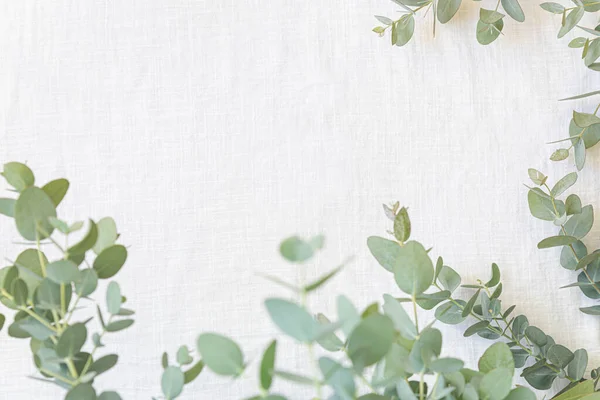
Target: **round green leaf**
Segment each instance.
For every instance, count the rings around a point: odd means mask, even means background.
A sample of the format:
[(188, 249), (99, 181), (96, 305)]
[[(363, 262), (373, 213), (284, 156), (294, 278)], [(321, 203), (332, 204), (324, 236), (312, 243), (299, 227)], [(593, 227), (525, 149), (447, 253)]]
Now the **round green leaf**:
[(458, 359), (452, 358), (440, 358), (431, 362), (429, 367), (432, 371), (445, 374), (455, 372), (460, 370), (464, 367), (464, 362)]
[(187, 365), (192, 363), (193, 359), (190, 355), (190, 353), (188, 347), (184, 345), (179, 348), (176, 355), (177, 362), (181, 365)]
[(365, 368), (376, 363), (384, 357), (390, 349), (395, 337), (395, 332), (393, 324), (389, 317), (378, 314), (372, 314), (360, 322), (352, 332), (348, 340), (348, 355), (357, 371), (361, 371)]
[(59, 339), (55, 349), (58, 356), (63, 358), (72, 357), (80, 352), (87, 338), (87, 329), (83, 323), (77, 323), (68, 327), (62, 334)]
[(92, 385), (88, 383), (82, 383), (69, 390), (64, 400), (97, 400), (96, 392)]
[(444, 24), (450, 21), (454, 16), (459, 9), (461, 4), (461, 0), (439, 0), (437, 7), (437, 18), (440, 23)]
[(71, 260), (62, 260), (56, 261), (49, 264), (46, 266), (47, 277), (54, 282), (60, 284), (67, 284), (72, 282), (78, 279), (79, 275), (79, 271), (76, 265)]
[(283, 257), (287, 260), (294, 263), (301, 263), (311, 258), (314, 254), (314, 249), (311, 244), (296, 236), (293, 236), (283, 241), (280, 246), (280, 252)]
[(349, 400), (355, 399), (356, 389), (353, 372), (349, 369), (342, 366), (332, 359), (325, 357), (321, 357), (318, 362), (319, 367), (323, 375), (325, 381), (333, 390), (338, 399), (347, 399)]
[(89, 268), (80, 271), (76, 280), (75, 281), (75, 285), (76, 293), (80, 296), (87, 296), (91, 294), (96, 290), (98, 282), (98, 277), (96, 271), (93, 269)]
[(525, 387), (518, 387), (516, 388), (511, 390), (508, 395), (504, 400), (536, 400), (536, 395), (529, 389)]
[(525, 330), (525, 336), (535, 344), (540, 347), (542, 347), (548, 342), (548, 338), (546, 334), (538, 328), (534, 326), (528, 326)]
[(382, 267), (391, 272), (393, 272), (396, 266), (399, 265), (401, 246), (396, 242), (376, 236), (372, 236), (367, 239), (367, 246), (372, 254)]
[(129, 319), (122, 319), (124, 320), (120, 320), (112, 322), (106, 326), (106, 331), (111, 332), (115, 332), (123, 330), (133, 325), (134, 321), (135, 320)]
[(48, 183), (41, 188), (48, 196), (52, 201), (56, 208), (60, 204), (67, 192), (69, 188), (69, 181), (61, 178), (61, 179), (54, 180)]
[(577, 381), (582, 379), (586, 370), (588, 362), (588, 355), (586, 349), (579, 349), (574, 352), (574, 356), (572, 360), (567, 367), (567, 372), (568, 376)]
[(485, 374), (481, 380), (479, 388), (480, 399), (485, 400), (503, 400), (508, 395), (511, 390), (513, 373), (511, 370), (504, 368), (497, 368)]
[(33, 173), (29, 167), (24, 164), (16, 162), (10, 162), (5, 164), (2, 174), (8, 183), (12, 186), (18, 191), (21, 192), (27, 188), (33, 186), (35, 182), (35, 178)]
[(197, 340), (197, 349), (203, 360), (205, 365), (215, 373), (220, 375), (231, 376), (238, 376), (244, 371), (244, 361), (242, 352), (238, 345), (230, 339), (224, 336), (212, 333), (204, 333), (199, 336)]
[(16, 304), (21, 306), (26, 305), (27, 300), (29, 295), (28, 290), (27, 284), (22, 279), (18, 278), (13, 281), (12, 286), (12, 293)]
[(504, 343), (499, 342), (492, 345), (487, 349), (479, 360), (478, 367), (479, 367), (479, 371), (485, 374), (497, 368), (504, 368), (510, 371), (512, 376), (515, 366), (513, 356), (508, 346)]
[(116, 392), (112, 391), (108, 391), (101, 393), (97, 400), (122, 400), (121, 396)]
[(8, 217), (13, 218), (14, 218), (14, 209), (16, 201), (15, 199), (5, 198), (0, 198), (0, 214), (2, 214)]
[(116, 224), (114, 220), (110, 217), (106, 217), (101, 219), (97, 222), (98, 236), (96, 242), (93, 247), (93, 251), (97, 254), (100, 254), (104, 249), (114, 245), (116, 241), (118, 236)]
[(398, 262), (394, 269), (394, 274), (397, 285), (402, 291), (410, 295), (418, 295), (422, 293), (430, 287), (432, 283), (434, 274), (434, 269), (433, 264), (424, 247), (418, 242), (412, 241), (406, 243), (400, 250), (398, 254)]
[(557, 366), (562, 369), (568, 365), (574, 358), (574, 354), (567, 348), (563, 346), (558, 344), (554, 344), (549, 347), (546, 354), (549, 361), (553, 364)]
[(319, 325), (314, 319), (303, 307), (284, 299), (271, 298), (265, 301), (265, 305), (272, 320), (284, 333), (301, 342), (311, 342), (315, 340), (319, 329)]
[(105, 249), (98, 255), (93, 264), (93, 267), (100, 279), (107, 279), (113, 277), (123, 266), (127, 258), (127, 251), (125, 247), (121, 245), (114, 245)]
[(464, 321), (467, 318), (462, 316), (463, 309), (468, 304), (462, 300), (457, 300), (454, 302), (449, 301), (442, 304), (436, 309), (435, 314), (436, 319), (444, 323), (452, 325), (458, 324)]
[(56, 217), (56, 210), (54, 205), (51, 200), (44, 191), (36, 187), (29, 187), (22, 191), (15, 204), (15, 209), (14, 209), (16, 225), (21, 236), (28, 240), (34, 241), (37, 239), (44, 239), (51, 234), (54, 228), (47, 219), (50, 217)]
[(161, 387), (163, 393), (167, 399), (174, 399), (181, 394), (183, 390), (184, 382), (184, 375), (182, 371), (179, 367), (171, 366), (163, 371), (161, 382)]
[(501, 18), (492, 24), (485, 23), (481, 20), (478, 21), (476, 31), (476, 36), (479, 43), (483, 45), (487, 45), (491, 43), (496, 40), (499, 36), (503, 28), (504, 24), (503, 20)]
[(117, 364), (118, 360), (118, 355), (114, 354), (110, 354), (102, 357), (94, 361), (90, 366), (88, 370), (94, 372), (98, 375), (106, 372), (111, 369)]

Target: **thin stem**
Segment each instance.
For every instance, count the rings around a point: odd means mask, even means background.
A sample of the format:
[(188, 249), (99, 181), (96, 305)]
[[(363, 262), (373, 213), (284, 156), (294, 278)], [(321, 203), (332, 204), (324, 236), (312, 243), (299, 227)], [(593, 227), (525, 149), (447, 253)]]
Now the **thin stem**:
[(42, 368), (40, 368), (40, 371), (54, 378), (59, 380), (72, 386), (74, 386), (76, 382), (70, 380), (54, 373), (46, 369)]
[(415, 296), (414, 293), (412, 297), (413, 309), (414, 317), (417, 334), (419, 334), (419, 326), (417, 309), (417, 305)]

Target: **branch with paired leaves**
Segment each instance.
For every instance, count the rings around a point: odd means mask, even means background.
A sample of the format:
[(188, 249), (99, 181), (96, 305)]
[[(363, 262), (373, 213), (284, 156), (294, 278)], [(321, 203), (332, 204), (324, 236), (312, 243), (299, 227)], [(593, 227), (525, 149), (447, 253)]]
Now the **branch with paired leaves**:
[[(32, 378), (55, 384), (67, 390), (65, 400), (120, 400), (120, 396), (115, 391), (107, 391), (97, 394), (95, 387), (96, 379), (116, 365), (119, 357), (115, 354), (108, 354), (98, 357), (96, 352), (105, 347), (103, 341), (106, 334), (120, 331), (132, 325), (134, 321), (130, 317), (135, 312), (124, 307), (125, 299), (117, 282), (112, 281), (108, 284), (105, 303), (107, 314), (103, 313), (100, 308), (90, 296), (96, 291), (99, 281), (112, 278), (123, 266), (127, 257), (126, 247), (116, 243), (119, 236), (114, 220), (109, 217), (96, 221), (89, 220), (87, 233), (75, 244), (69, 245), (70, 241), (84, 226), (83, 222), (68, 223), (57, 217), (57, 208), (68, 191), (69, 183), (66, 179), (57, 179), (41, 187), (35, 186), (35, 177), (30, 168), (20, 163), (12, 162), (4, 165), (2, 175), (11, 186), (16, 198), (0, 198), (0, 213), (14, 220), (17, 230), (28, 247), (9, 262), (10, 266), (0, 269), (0, 302), (14, 313), (14, 319), (8, 328), (8, 336), (30, 340), (30, 347), (38, 374)], [(88, 336), (94, 317), (93, 312), (84, 317), (81, 311), (94, 305), (98, 324), (98, 331)]]
[(590, 28), (578, 25), (585, 13), (595, 13), (600, 11), (600, 0), (573, 0), (574, 6), (566, 7), (559, 3), (553, 2), (547, 2), (540, 4), (541, 8), (553, 14), (561, 15), (561, 26), (558, 33), (558, 38), (562, 38), (575, 27), (593, 37), (576, 37), (569, 42), (569, 48), (582, 48), (582, 53), (581, 58), (584, 60), (584, 64), (589, 68), (596, 71), (600, 71), (600, 63), (596, 62), (600, 56), (600, 25)]
[(461, 286), (475, 291), (469, 299), (459, 299), (453, 294), (461, 285), (461, 276), (453, 269), (445, 265), (442, 258), (438, 258), (434, 269), (428, 253), (420, 243), (409, 240), (411, 229), (410, 220), (406, 209), (396, 203), (391, 206), (384, 205), (385, 214), (393, 221), (393, 231), (387, 231), (394, 237), (390, 239), (374, 236), (368, 239), (368, 247), (381, 266), (393, 274), (401, 290), (410, 296), (396, 299), (401, 302), (412, 302), (424, 309), (429, 310), (435, 309), (435, 315), (438, 321), (453, 325), (461, 323), (468, 319), (473, 320), (474, 324), (468, 327), (464, 334), (465, 338), (476, 335), (486, 339), (503, 341), (510, 349), (515, 367), (521, 368), (530, 363), (522, 372), (521, 376), (533, 387), (540, 390), (548, 390), (558, 377), (568, 380), (567, 391), (576, 386), (583, 377), (587, 367), (588, 355), (586, 349), (579, 349), (573, 352), (564, 346), (555, 343), (552, 337), (546, 334), (539, 328), (529, 324), (528, 318), (523, 315), (510, 317), (517, 306), (513, 305), (504, 310), (500, 298), (502, 292), (501, 273), (497, 264), (492, 264), (492, 276), (487, 282), (479, 281)]
[[(432, 9), (433, 31), (433, 37), (436, 32), (436, 23), (445, 24), (451, 21), (461, 7), (462, 0), (391, 0), (399, 6), (403, 16), (396, 20), (381, 16), (374, 16), (383, 24), (372, 28), (374, 32), (383, 37), (389, 29), (392, 45), (403, 46), (410, 41), (414, 33), (416, 15), (421, 11), (426, 14)], [(495, 41), (500, 35), (504, 27), (504, 18), (507, 14), (518, 22), (524, 22), (525, 16), (518, 0), (497, 0), (494, 8), (480, 8), (479, 20), (476, 27), (476, 37), (478, 42), (483, 45), (487, 45)]]

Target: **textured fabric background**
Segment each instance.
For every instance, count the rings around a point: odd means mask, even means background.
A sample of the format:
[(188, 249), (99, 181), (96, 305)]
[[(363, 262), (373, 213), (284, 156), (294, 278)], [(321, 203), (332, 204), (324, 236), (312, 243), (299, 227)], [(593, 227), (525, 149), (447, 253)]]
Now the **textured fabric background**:
[[(507, 22), (504, 37), (489, 47), (478, 46), (474, 36), (479, 3), (467, 2), (452, 23), (438, 28), (438, 37), (432, 38), (430, 17), (417, 19), (416, 40), (404, 49), (395, 48), (369, 31), (375, 24), (372, 14), (397, 15), (392, 2), (348, 0), (308, 1), (101, 0), (2, 1), (0, 9), (0, 161), (24, 160), (36, 171), (40, 184), (56, 177), (68, 177), (73, 185), (60, 210), (66, 219), (113, 216), (131, 253), (126, 268), (117, 276), (131, 308), (137, 309), (137, 322), (131, 330), (107, 336), (105, 350), (120, 354), (119, 367), (97, 380), (100, 388), (118, 389), (125, 399), (144, 399), (160, 394), (160, 352), (174, 352), (181, 343), (192, 345), (200, 331), (222, 331), (242, 343), (248, 357), (255, 362), (275, 329), (261, 306), (264, 296), (287, 294), (255, 275), (257, 271), (281, 276), (292, 281), (322, 273), (350, 254), (357, 260), (311, 302), (331, 312), (337, 293), (349, 294), (361, 307), (396, 289), (391, 277), (371, 258), (365, 243), (367, 235), (384, 233), (388, 226), (380, 204), (397, 199), (410, 208), (414, 235), (469, 280), (488, 277), (491, 262), (498, 262), (504, 273), (504, 305), (514, 304), (536, 325), (570, 348), (588, 347), (592, 365), (600, 365), (599, 320), (576, 311), (586, 300), (575, 290), (557, 290), (576, 278), (558, 265), (558, 250), (537, 251), (536, 242), (554, 232), (552, 225), (530, 218), (526, 200), (527, 167), (537, 167), (555, 178), (573, 170), (572, 163), (553, 164), (547, 159), (553, 148), (543, 143), (565, 137), (572, 107), (593, 110), (594, 99), (562, 104), (555, 99), (599, 88), (599, 76), (583, 67), (577, 51), (566, 48), (571, 36), (556, 40), (560, 20), (538, 9), (537, 1), (525, 1), (526, 24)], [(0, 333), (0, 399), (58, 399), (60, 390), (26, 377), (34, 372), (26, 342), (9, 338)], [(304, 272), (283, 262), (276, 252), (280, 238), (290, 234), (310, 235), (321, 232), (328, 236), (326, 251)], [(238, 399), (255, 393), (256, 378), (254, 366), (238, 383), (206, 374), (185, 391), (184, 399)], [(462, 339), (463, 326), (443, 326), (445, 354), (464, 358), (472, 368), (489, 342), (478, 338)], [(598, 205), (600, 155), (595, 148), (575, 189), (584, 200)], [(306, 352), (284, 339), (279, 366), (306, 370)], [(18, 255), (17, 232), (9, 219), (1, 219), (0, 248), (7, 259)], [(276, 387), (292, 399), (306, 400), (312, 395), (279, 382)], [(97, 296), (103, 302), (104, 287)]]

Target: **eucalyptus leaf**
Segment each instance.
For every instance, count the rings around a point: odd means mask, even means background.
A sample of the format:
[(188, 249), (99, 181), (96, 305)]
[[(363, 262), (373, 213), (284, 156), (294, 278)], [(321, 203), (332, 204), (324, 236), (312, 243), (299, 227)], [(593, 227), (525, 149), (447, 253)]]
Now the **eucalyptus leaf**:
[(263, 390), (268, 391), (272, 385), (273, 377), (273, 373), (275, 369), (275, 362), (277, 343), (274, 339), (269, 345), (265, 351), (262, 358), (259, 371), (260, 385)]
[(502, 7), (511, 18), (518, 22), (524, 22), (525, 16), (521, 7), (518, 0), (501, 0)]
[[(299, 305), (283, 299), (272, 298), (265, 300), (265, 305), (272, 320), (284, 333), (299, 341), (309, 343), (315, 340), (319, 332), (319, 325), (307, 311)], [(211, 366), (207, 363), (209, 367)]]
[(297, 236), (293, 236), (286, 239), (280, 244), (280, 252), (283, 257), (288, 261), (295, 263), (302, 263), (310, 259), (314, 254), (314, 250), (312, 246), (307, 242)]
[(576, 381), (578, 381), (582, 379), (587, 368), (588, 360), (588, 355), (586, 349), (577, 349), (573, 354), (573, 360), (568, 364), (567, 369), (567, 375)]
[(15, 204), (14, 211), (14, 216), (17, 228), (22, 237), (30, 241), (41, 240), (52, 234), (54, 228), (47, 219), (50, 217), (56, 217), (56, 210), (54, 205), (51, 200), (44, 191), (36, 187), (28, 187), (22, 191)]
[(385, 316), (377, 314), (373, 314), (361, 321), (352, 332), (348, 340), (348, 355), (357, 371), (361, 371), (365, 368), (376, 363), (384, 357), (390, 349), (395, 336), (394, 326), (392, 320)]
[(439, 0), (437, 6), (437, 18), (440, 23), (444, 24), (448, 22), (452, 19), (459, 9), (461, 4), (462, 0)]
[(411, 295), (417, 295), (422, 293), (431, 286), (433, 279), (434, 271), (433, 264), (426, 250), (419, 242), (411, 241), (402, 246), (397, 256), (397, 264), (394, 268), (394, 274), (396, 282), (399, 288), (404, 292)]
[(48, 183), (41, 188), (48, 196), (52, 201), (56, 208), (59, 205), (65, 196), (68, 190), (70, 185), (68, 180), (62, 178), (60, 179), (54, 180)]
[(540, 7), (549, 12), (556, 14), (562, 14), (565, 10), (564, 6), (558, 3), (554, 2), (547, 2), (540, 4)]
[(183, 389), (184, 383), (184, 375), (182, 371), (179, 367), (171, 366), (165, 369), (162, 376), (161, 381), (161, 386), (163, 394), (165, 395), (167, 399), (174, 399), (180, 395)]
[(537, 244), (538, 249), (543, 249), (562, 246), (566, 246), (574, 243), (578, 241), (578, 238), (573, 236), (567, 236), (561, 235), (563, 236), (555, 236), (546, 238), (541, 241)]
[(5, 164), (4, 165), (3, 171), (1, 174), (11, 186), (15, 188), (18, 192), (22, 192), (26, 189), (33, 186), (35, 182), (35, 178), (33, 173), (30, 168), (26, 165), (21, 163), (15, 162), (10, 162)]
[(212, 333), (204, 333), (199, 336), (197, 340), (197, 349), (202, 358), (205, 365), (216, 374), (227, 376), (239, 376), (243, 371), (245, 367), (244, 362), (244, 358), (241, 350), (237, 344), (232, 340), (224, 336)]
[(560, 29), (558, 34), (558, 38), (562, 38), (564, 36), (576, 26), (583, 16), (585, 11), (583, 7), (576, 7), (568, 13), (563, 24)]
[(104, 249), (98, 256), (93, 263), (93, 267), (97, 274), (99, 279), (107, 279), (112, 277), (117, 274), (124, 264), (127, 258), (127, 251), (125, 247), (121, 245), (114, 245)]
[(577, 179), (577, 173), (573, 172), (564, 177), (558, 181), (552, 189), (551, 192), (554, 197), (558, 197), (568, 189), (574, 184), (576, 183)]

